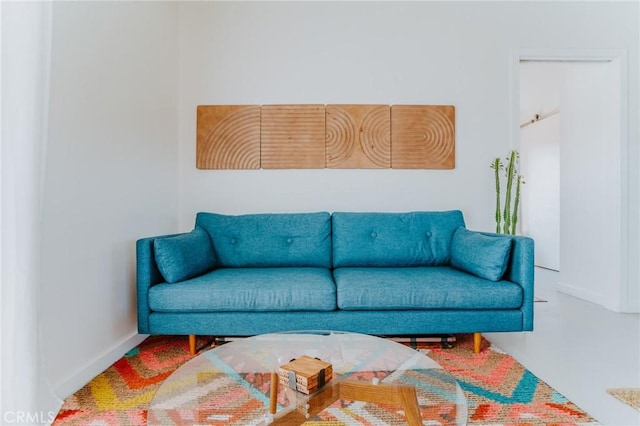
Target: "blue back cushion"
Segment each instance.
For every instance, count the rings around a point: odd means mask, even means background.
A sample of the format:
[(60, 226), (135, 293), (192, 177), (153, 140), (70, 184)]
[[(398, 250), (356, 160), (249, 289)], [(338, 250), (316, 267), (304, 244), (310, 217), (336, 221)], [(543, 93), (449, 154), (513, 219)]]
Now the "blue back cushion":
[(252, 214), (235, 216), (201, 212), (196, 215), (196, 225), (205, 229), (211, 238), (219, 267), (331, 267), (331, 227), (330, 214), (325, 212), (309, 213)]
[(172, 236), (156, 238), (154, 241), (154, 251), (156, 263), (158, 268), (166, 282), (173, 283), (192, 278), (203, 274), (211, 270), (216, 266), (216, 261), (215, 257), (209, 236), (202, 228), (197, 227), (188, 233)]
[(509, 236), (476, 232), (460, 227), (454, 234), (452, 245), (451, 263), (453, 267), (491, 281), (498, 281), (502, 278), (507, 268), (512, 246), (512, 238)]
[(337, 212), (332, 215), (333, 241), (333, 267), (349, 267), (364, 266), (387, 267), (449, 265), (451, 240), (454, 232), (459, 226), (464, 226), (463, 214), (459, 211), (440, 212), (378, 213), (351, 213)]

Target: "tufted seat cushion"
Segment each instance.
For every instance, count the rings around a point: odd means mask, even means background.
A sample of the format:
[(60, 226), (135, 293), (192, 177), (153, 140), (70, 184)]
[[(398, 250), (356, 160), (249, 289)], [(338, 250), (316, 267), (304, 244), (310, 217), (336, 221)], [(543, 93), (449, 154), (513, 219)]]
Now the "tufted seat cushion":
[(334, 278), (336, 283), (338, 308), (345, 310), (386, 310), (409, 309), (517, 309), (523, 304), (523, 290), (521, 286), (507, 281), (492, 282), (469, 274), (447, 266), (437, 267), (389, 268), (341, 268), (334, 270)]
[(302, 310), (321, 311), (334, 310), (336, 306), (336, 288), (329, 270), (322, 268), (225, 268), (218, 269), (201, 276), (175, 284), (159, 284), (149, 288), (149, 305), (152, 311), (169, 312), (249, 311), (297, 311)]

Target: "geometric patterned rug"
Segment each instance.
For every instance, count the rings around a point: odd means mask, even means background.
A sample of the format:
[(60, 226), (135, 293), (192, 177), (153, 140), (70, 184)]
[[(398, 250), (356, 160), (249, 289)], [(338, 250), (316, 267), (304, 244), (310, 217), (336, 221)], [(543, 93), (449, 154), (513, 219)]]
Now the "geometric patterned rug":
[(624, 403), (639, 411), (640, 411), (640, 388), (616, 388), (612, 389), (607, 389), (606, 392), (615, 397)]
[[(473, 354), (472, 335), (458, 335), (454, 348), (444, 350), (438, 345), (421, 344), (416, 348), (437, 362), (457, 380), (464, 392), (468, 402), (469, 424), (476, 425), (593, 425), (597, 424), (593, 418), (518, 363), (515, 359), (483, 339), (482, 353)], [(53, 423), (56, 426), (76, 425), (125, 426), (145, 425), (147, 421), (147, 408), (160, 384), (176, 369), (191, 358), (186, 337), (182, 336), (150, 336), (82, 388), (65, 400)], [(198, 337), (198, 347), (208, 349), (213, 340), (204, 337)]]

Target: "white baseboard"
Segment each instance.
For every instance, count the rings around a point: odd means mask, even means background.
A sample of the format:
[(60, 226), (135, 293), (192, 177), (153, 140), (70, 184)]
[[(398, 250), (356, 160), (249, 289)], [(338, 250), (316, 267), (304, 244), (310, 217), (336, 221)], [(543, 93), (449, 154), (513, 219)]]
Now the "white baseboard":
[(603, 299), (601, 294), (596, 293), (589, 291), (585, 291), (584, 289), (569, 285), (559, 282), (557, 288), (558, 291), (571, 296), (576, 297), (589, 302), (602, 306), (602, 301)]
[(123, 356), (127, 352), (139, 344), (149, 336), (136, 333), (115, 346), (108, 350), (102, 355), (96, 358), (85, 365), (80, 367), (77, 371), (68, 377), (52, 385), (53, 392), (61, 399), (65, 399), (77, 391)]
[(589, 291), (559, 282), (557, 288), (558, 291), (571, 296), (579, 298), (586, 301), (600, 306), (613, 312), (620, 313), (640, 313), (640, 305), (639, 300), (631, 298), (620, 304), (612, 306), (606, 303), (606, 297), (602, 294)]

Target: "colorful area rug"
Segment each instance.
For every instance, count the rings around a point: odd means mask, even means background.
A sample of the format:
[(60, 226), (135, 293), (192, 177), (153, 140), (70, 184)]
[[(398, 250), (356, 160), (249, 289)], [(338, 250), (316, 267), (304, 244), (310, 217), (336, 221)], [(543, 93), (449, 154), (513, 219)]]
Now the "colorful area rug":
[[(482, 353), (473, 354), (472, 336), (460, 335), (453, 349), (443, 349), (438, 345), (420, 344), (418, 348), (440, 364), (458, 381), (466, 396), (469, 406), (469, 424), (502, 425), (578, 425), (597, 424), (594, 419), (526, 369), (513, 358), (484, 340)], [(142, 425), (147, 424), (147, 410), (150, 402), (161, 383), (176, 369), (191, 358), (186, 337), (162, 336), (151, 336), (65, 401), (53, 423), (58, 426), (69, 425), (107, 425), (111, 426)], [(198, 347), (208, 348), (212, 343), (212, 339), (199, 338)], [(228, 424), (228, 422), (212, 422), (207, 424)]]
[(607, 389), (607, 393), (615, 397), (621, 401), (639, 411), (640, 411), (640, 388), (617, 388), (613, 389)]

